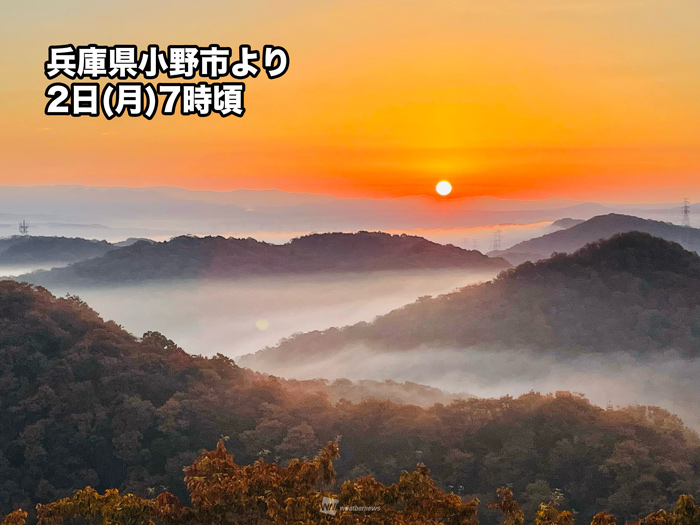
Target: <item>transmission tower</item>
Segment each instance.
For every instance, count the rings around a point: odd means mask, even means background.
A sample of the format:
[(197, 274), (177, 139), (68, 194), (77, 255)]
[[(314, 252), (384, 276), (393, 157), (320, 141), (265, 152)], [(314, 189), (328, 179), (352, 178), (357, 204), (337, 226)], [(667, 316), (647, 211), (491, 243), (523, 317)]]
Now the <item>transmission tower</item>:
[(492, 246), (492, 251), (497, 251), (501, 249), (502, 232), (499, 228), (498, 230), (494, 231), (493, 235)]
[(24, 219), (19, 225), (19, 231), (21, 235), (27, 235), (29, 230), (29, 226)]
[(682, 209), (683, 211), (682, 226), (686, 227), (690, 227), (690, 206), (689, 199), (685, 197)]

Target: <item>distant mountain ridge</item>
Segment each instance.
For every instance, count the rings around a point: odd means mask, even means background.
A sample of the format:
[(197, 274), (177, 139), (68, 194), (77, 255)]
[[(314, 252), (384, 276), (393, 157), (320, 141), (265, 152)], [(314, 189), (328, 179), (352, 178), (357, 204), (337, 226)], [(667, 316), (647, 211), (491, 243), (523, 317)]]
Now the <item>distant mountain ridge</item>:
[(553, 222), (551, 225), (552, 228), (561, 229), (567, 229), (579, 224), (580, 224), (586, 221), (579, 219), (564, 218)]
[(555, 351), (560, 356), (620, 351), (643, 355), (666, 349), (673, 349), (688, 357), (700, 357), (700, 257), (676, 244), (636, 231), (590, 244), (571, 255), (561, 254), (534, 264), (529, 262), (502, 273), (493, 281), (467, 287), (455, 292), (434, 298), (425, 298), (377, 318), (373, 322), (292, 336), (273, 348), (267, 348), (242, 360), (247, 366), (257, 367), (257, 362), (273, 359), (279, 362), (303, 362), (322, 354), (326, 356), (358, 345), (376, 352), (409, 350), (419, 348), (488, 348), (533, 349)]
[(5, 265), (51, 263), (65, 264), (103, 255), (116, 247), (106, 241), (77, 238), (40, 236), (13, 236), (6, 238), (0, 238), (0, 266)]
[[(504, 224), (521, 225), (555, 221), (564, 217), (586, 219), (606, 213), (615, 212), (664, 220), (680, 219), (680, 203), (602, 203), (566, 199), (516, 200), (491, 197), (439, 198), (430, 195), (387, 198), (370, 198), (294, 193), (272, 190), (199, 191), (173, 187), (102, 187), (57, 185), (25, 187), (0, 186), (0, 219), (8, 224), (0, 224), (0, 230), (16, 232), (16, 223), (26, 219), (35, 233), (102, 238), (112, 241), (128, 237), (145, 237), (163, 239), (186, 234), (217, 235), (260, 238), (261, 232), (278, 235), (265, 237), (269, 240), (285, 239), (315, 231), (345, 231), (376, 230), (417, 233), (425, 229), (449, 229)], [(450, 239), (455, 244), (460, 243), (468, 234)], [(522, 235), (512, 241), (525, 240)]]
[(558, 231), (543, 236), (519, 243), (505, 250), (489, 252), (489, 255), (501, 257), (516, 265), (526, 261), (535, 261), (549, 257), (553, 253), (570, 253), (582, 247), (586, 244), (606, 238), (618, 233), (637, 231), (648, 233), (654, 236), (678, 243), (687, 249), (700, 252), (700, 229), (684, 227), (664, 222), (625, 215), (612, 213), (605, 215), (600, 215)]
[(19, 279), (41, 285), (78, 283), (84, 285), (94, 285), (114, 283), (129, 283), (153, 280), (200, 278), (228, 278), (275, 273), (348, 272), (435, 268), (503, 269), (510, 266), (504, 259), (490, 258), (477, 251), (466, 250), (452, 245), (441, 245), (416, 236), (394, 235), (378, 232), (359, 232), (354, 234), (342, 233), (314, 234), (295, 239), (285, 245), (274, 245), (252, 239), (183, 236), (159, 243), (137, 242), (133, 245), (106, 253), (101, 257), (77, 263), (68, 267), (22, 275)]

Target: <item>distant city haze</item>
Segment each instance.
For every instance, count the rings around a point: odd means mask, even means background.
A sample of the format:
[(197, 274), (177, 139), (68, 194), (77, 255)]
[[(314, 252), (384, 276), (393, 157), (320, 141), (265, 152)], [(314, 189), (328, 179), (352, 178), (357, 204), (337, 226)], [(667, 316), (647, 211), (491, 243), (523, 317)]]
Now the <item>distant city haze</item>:
[[(561, 199), (525, 200), (482, 198), (439, 200), (432, 197), (409, 197), (384, 199), (346, 198), (304, 193), (288, 193), (276, 190), (240, 190), (227, 192), (195, 191), (172, 187), (137, 188), (73, 186), (40, 186), (32, 187), (0, 186), (0, 237), (18, 234), (18, 223), (27, 220), (30, 235), (66, 236), (121, 241), (130, 237), (164, 240), (184, 234), (250, 237), (273, 243), (283, 243), (292, 238), (313, 232), (374, 230), (419, 235), (439, 243), (450, 243), (485, 253), (493, 249), (494, 232), (501, 231), (501, 248), (505, 249), (516, 243), (560, 229), (553, 222), (563, 218), (586, 219), (612, 211), (680, 224), (682, 220), (682, 201), (634, 203), (594, 202)], [(700, 205), (691, 205), (691, 224), (698, 225)]]

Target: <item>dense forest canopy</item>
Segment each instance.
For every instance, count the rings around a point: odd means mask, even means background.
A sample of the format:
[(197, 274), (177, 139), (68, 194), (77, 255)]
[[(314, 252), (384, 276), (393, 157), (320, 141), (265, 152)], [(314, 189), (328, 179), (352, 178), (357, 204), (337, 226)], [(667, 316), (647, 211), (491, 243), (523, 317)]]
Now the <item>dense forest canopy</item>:
[(181, 236), (166, 242), (138, 242), (133, 245), (110, 252), (101, 257), (74, 264), (69, 267), (22, 275), (20, 279), (36, 284), (47, 285), (57, 284), (104, 285), (112, 283), (129, 283), (145, 281), (197, 278), (228, 278), (276, 273), (349, 272), (409, 269), (460, 268), (483, 270), (503, 269), (511, 266), (501, 258), (490, 258), (477, 251), (464, 249), (451, 245), (441, 245), (416, 236), (394, 235), (378, 232), (359, 232), (354, 234), (340, 233), (314, 234), (295, 239), (285, 245), (275, 245), (251, 239)]
[[(425, 408), (379, 400), (356, 402), (333, 400), (334, 392), (317, 382), (313, 388), (242, 369), (223, 356), (208, 359), (189, 355), (159, 333), (148, 333), (138, 340), (111, 322), (104, 322), (77, 297), (55, 298), (47, 290), (6, 280), (0, 283), (0, 409), (4, 417), (0, 433), (0, 512), (57, 500), (88, 484), (101, 492), (111, 488), (146, 498), (166, 491), (188, 501), (181, 468), (192, 463), (200, 451), (227, 436), (227, 447), (241, 465), (251, 464), (259, 457), (285, 466), (292, 458), (312, 458), (324, 442), (339, 439), (343, 452), (336, 464), (339, 482), (371, 474), (379, 483), (393, 484), (403, 470), (413, 472), (420, 461), (429, 467), (437, 486), (466, 499), (475, 497), (488, 502), (500, 485), (511, 484), (526, 512), (533, 512), (555, 492), (562, 492), (566, 507), (576, 510), (584, 523), (602, 508), (631, 520), (671, 505), (682, 493), (697, 495), (700, 479), (700, 440), (677, 417), (660, 408), (638, 406), (618, 410), (597, 408), (582, 397), (564, 392), (553, 395), (529, 394), (516, 398), (458, 400)], [(496, 523), (497, 517), (484, 511), (481, 523)]]
[[(202, 452), (193, 464), (183, 469), (189, 503), (166, 491), (150, 499), (109, 488), (102, 494), (88, 486), (60, 499), (46, 504), (37, 504), (31, 515), (23, 509), (14, 510), (2, 520), (2, 525), (25, 525), (28, 518), (39, 525), (104, 524), (153, 525), (201, 525), (213, 523), (220, 525), (326, 524), (361, 525), (479, 525), (480, 499), (466, 499), (437, 487), (427, 466), (420, 462), (413, 472), (403, 471), (396, 482), (389, 485), (378, 482), (371, 474), (337, 484), (334, 462), (339, 456), (338, 442), (330, 442), (311, 460), (292, 459), (286, 467), (260, 458), (252, 465), (239, 466), (227, 451), (223, 440), (219, 440), (216, 450)], [(495, 499), (485, 508), (501, 512), (503, 525), (524, 525), (526, 517), (534, 520), (535, 525), (573, 525), (577, 518), (576, 511), (561, 509), (565, 499), (560, 491), (542, 495), (543, 500), (532, 514), (527, 516), (510, 487), (498, 487)], [(699, 525), (700, 510), (691, 494), (682, 494), (671, 511), (660, 509), (638, 520), (634, 525)], [(591, 525), (617, 525), (617, 518), (606, 510), (592, 516)]]
[(534, 263), (527, 263), (501, 273), (495, 280), (434, 298), (426, 297), (367, 323), (296, 335), (256, 354), (247, 364), (260, 360), (302, 361), (360, 345), (374, 351), (404, 350), (424, 347), (439, 348), (522, 348), (553, 351), (562, 357), (581, 354), (620, 351), (642, 356), (664, 350), (675, 350), (687, 357), (700, 357), (700, 255), (685, 250), (679, 245), (639, 232), (630, 232), (591, 244), (572, 254), (556, 254), (550, 259)]

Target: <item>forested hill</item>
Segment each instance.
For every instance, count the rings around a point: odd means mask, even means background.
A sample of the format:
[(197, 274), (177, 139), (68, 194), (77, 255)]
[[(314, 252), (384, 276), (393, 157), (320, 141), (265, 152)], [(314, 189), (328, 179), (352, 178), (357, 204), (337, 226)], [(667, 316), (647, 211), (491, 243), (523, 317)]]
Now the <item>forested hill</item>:
[[(110, 322), (105, 322), (76, 297), (57, 299), (45, 290), (10, 281), (1, 281), (0, 294), (0, 513), (56, 499), (88, 484), (101, 491), (111, 487), (149, 497), (167, 489), (185, 498), (182, 467), (192, 463), (200, 449), (212, 447), (223, 435), (238, 464), (250, 463), (259, 456), (283, 462), (293, 457), (312, 457), (324, 443), (342, 434), (341, 458), (336, 464), (340, 479), (371, 473), (381, 482), (392, 482), (402, 470), (413, 470), (419, 460), (428, 465), (440, 486), (465, 496), (476, 495), (487, 501), (501, 485), (511, 483), (527, 512), (534, 512), (541, 501), (547, 501), (555, 487), (563, 491), (567, 507), (577, 509), (582, 524), (590, 520), (592, 513), (604, 507), (625, 521), (670, 505), (681, 493), (697, 493), (700, 485), (700, 442), (676, 417), (659, 408), (601, 409), (565, 392), (552, 396), (529, 394), (516, 399), (467, 400), (425, 408), (382, 401), (334, 402), (321, 385), (290, 382), (253, 373), (220, 356), (208, 359), (188, 355), (160, 334), (150, 333), (138, 340)], [(485, 512), (481, 523), (497, 523)]]
[(195, 278), (225, 278), (276, 273), (294, 273), (412, 269), (459, 268), (482, 270), (502, 269), (511, 266), (501, 258), (490, 258), (477, 251), (466, 250), (450, 245), (441, 245), (416, 236), (394, 235), (377, 232), (360, 232), (353, 234), (338, 233), (314, 234), (296, 239), (284, 245), (274, 245), (251, 239), (181, 236), (166, 242), (154, 243), (138, 242), (131, 246), (107, 253), (102, 257), (47, 272), (37, 272), (21, 276), (22, 280), (42, 285), (76, 283), (84, 285)]
[(688, 356), (700, 357), (700, 257), (676, 244), (636, 231), (590, 244), (571, 255), (561, 254), (537, 263), (526, 263), (502, 273), (493, 281), (464, 288), (456, 292), (434, 298), (424, 298), (367, 323), (298, 335), (281, 342), (279, 346), (262, 350), (251, 358), (302, 362), (322, 353), (326, 356), (341, 349), (362, 346), (376, 351), (399, 350), (424, 347), (439, 348), (530, 348), (556, 351), (561, 356), (590, 352), (624, 351), (640, 355), (673, 348)]
[(0, 266), (42, 264), (65, 264), (103, 255), (110, 250), (116, 247), (105, 241), (90, 240), (79, 238), (53, 237), (43, 236), (14, 236), (0, 239)]
[(689, 250), (700, 252), (700, 229), (684, 227), (664, 222), (639, 218), (632, 216), (617, 214), (609, 214), (595, 217), (565, 229), (519, 243), (508, 249), (488, 253), (489, 255), (503, 257), (513, 264), (519, 264), (526, 261), (535, 261), (549, 257), (554, 253), (571, 253), (581, 248), (586, 244), (610, 237), (615, 234), (636, 231), (648, 233), (666, 240), (676, 242)]

